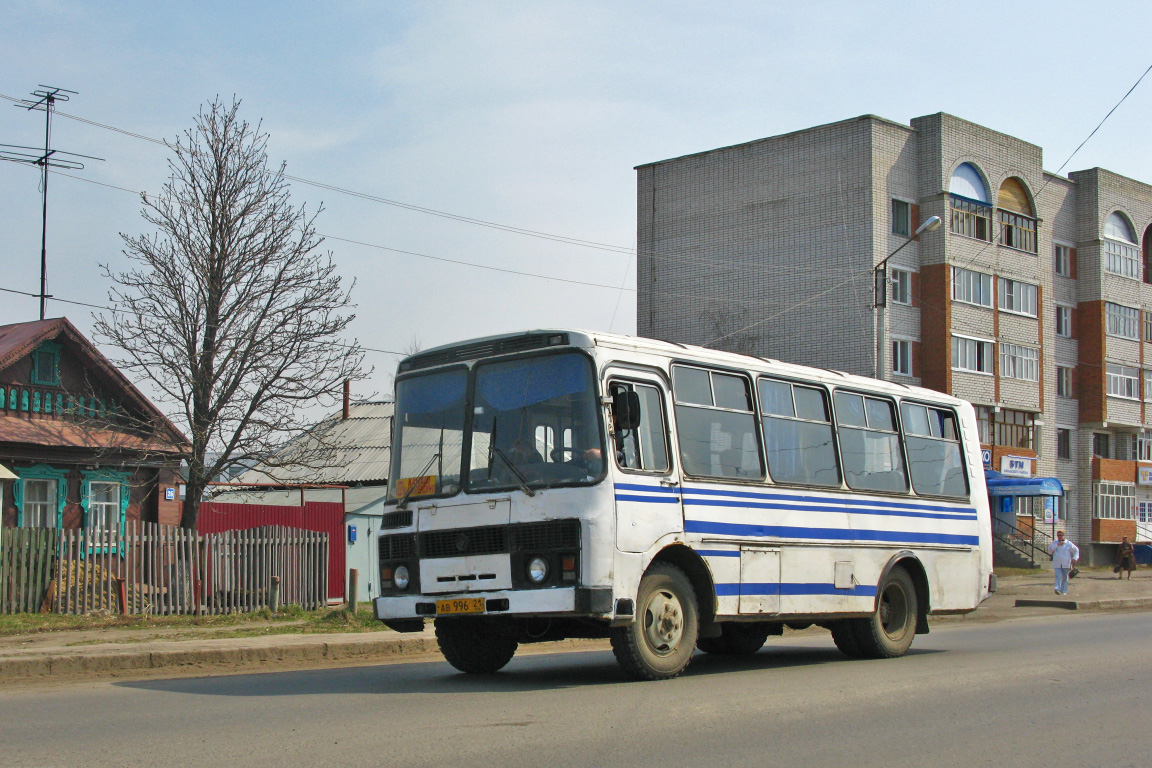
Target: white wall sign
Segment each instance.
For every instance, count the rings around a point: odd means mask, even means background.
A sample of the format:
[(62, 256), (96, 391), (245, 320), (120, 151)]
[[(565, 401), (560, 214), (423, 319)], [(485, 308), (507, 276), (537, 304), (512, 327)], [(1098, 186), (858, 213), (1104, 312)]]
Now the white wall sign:
[(1008, 456), (1001, 457), (1001, 473), (1005, 475), (1017, 477), (1031, 477), (1033, 473), (1032, 469), (1035, 459), (1030, 457)]
[(1152, 467), (1146, 466), (1138, 466), (1138, 470), (1137, 485), (1152, 485)]

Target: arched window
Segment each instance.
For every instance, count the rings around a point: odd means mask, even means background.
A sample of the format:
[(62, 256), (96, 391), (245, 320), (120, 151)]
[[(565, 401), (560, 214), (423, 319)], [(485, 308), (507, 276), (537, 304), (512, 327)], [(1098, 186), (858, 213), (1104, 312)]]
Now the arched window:
[(1140, 278), (1140, 254), (1134, 234), (1127, 220), (1119, 212), (1114, 212), (1106, 219), (1104, 227), (1104, 265), (1107, 272), (1135, 279)]
[(956, 168), (952, 175), (949, 185), (950, 207), (950, 230), (954, 233), (986, 241), (990, 239), (992, 210), (989, 204), (988, 193), (981, 176), (974, 166), (969, 163), (963, 163)]
[(998, 242), (1002, 245), (1032, 253), (1037, 253), (1036, 221), (1031, 203), (1023, 185), (1017, 178), (1009, 178), (1002, 184), (997, 198), (999, 229)]

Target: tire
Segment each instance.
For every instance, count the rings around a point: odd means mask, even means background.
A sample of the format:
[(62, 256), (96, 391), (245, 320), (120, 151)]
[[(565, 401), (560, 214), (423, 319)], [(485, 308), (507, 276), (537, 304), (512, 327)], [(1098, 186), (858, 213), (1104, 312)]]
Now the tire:
[(759, 624), (727, 623), (721, 625), (722, 636), (713, 638), (699, 638), (697, 642), (697, 648), (705, 653), (720, 655), (750, 655), (755, 653), (763, 647), (770, 633), (768, 626)]
[(861, 658), (862, 654), (859, 643), (857, 641), (857, 629), (855, 625), (861, 620), (855, 619), (847, 619), (833, 622), (830, 627), (831, 633), (836, 646), (844, 655), (850, 658)]
[(635, 620), (630, 626), (612, 628), (610, 637), (614, 655), (625, 672), (637, 680), (658, 680), (674, 678), (683, 672), (688, 665), (697, 646), (699, 627), (698, 609), (695, 593), (686, 575), (672, 564), (656, 562), (651, 566), (640, 582)]
[(892, 570), (879, 591), (876, 610), (871, 618), (856, 621), (855, 626), (855, 637), (862, 656), (866, 658), (895, 658), (903, 655), (911, 645), (916, 631), (918, 605), (915, 587), (910, 576), (904, 568), (897, 566)]
[(495, 622), (480, 617), (463, 617), (459, 618), (436, 618), (435, 623), (435, 634), (440, 649), (446, 660), (459, 671), (470, 674), (491, 674), (503, 668), (513, 657), (518, 646), (518, 642), (515, 636)]

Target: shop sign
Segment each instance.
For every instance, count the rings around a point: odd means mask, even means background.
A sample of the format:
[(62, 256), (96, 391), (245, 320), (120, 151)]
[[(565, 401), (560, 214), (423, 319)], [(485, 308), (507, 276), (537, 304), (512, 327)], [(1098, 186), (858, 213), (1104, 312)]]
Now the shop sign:
[(991, 449), (981, 449), (981, 453), (982, 463), (984, 468), (991, 469), (992, 465), (992, 453)]
[(1032, 463), (1034, 459), (1029, 457), (1007, 456), (1001, 457), (1001, 467), (1000, 472), (1005, 475), (1016, 477), (1031, 477), (1033, 473), (1032, 470)]
[(1152, 466), (1138, 466), (1137, 485), (1152, 485)]

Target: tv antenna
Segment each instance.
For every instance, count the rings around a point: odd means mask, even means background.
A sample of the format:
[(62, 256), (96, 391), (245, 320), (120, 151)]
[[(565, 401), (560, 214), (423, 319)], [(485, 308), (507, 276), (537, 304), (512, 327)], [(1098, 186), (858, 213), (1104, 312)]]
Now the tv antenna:
[(20, 101), (13, 105), (31, 111), (43, 111), (45, 115), (45, 138), (43, 151), (34, 147), (0, 144), (0, 159), (40, 167), (42, 174), (40, 189), (43, 198), (42, 211), (41, 273), (40, 284), (40, 319), (45, 320), (46, 299), (52, 297), (46, 293), (46, 242), (48, 177), (50, 168), (73, 170), (83, 169), (84, 165), (78, 158), (101, 161), (101, 158), (60, 151), (51, 148), (51, 117), (57, 102), (70, 101), (70, 95), (78, 95), (78, 92), (50, 86), (38, 85), (38, 89), (32, 92), (32, 98)]

